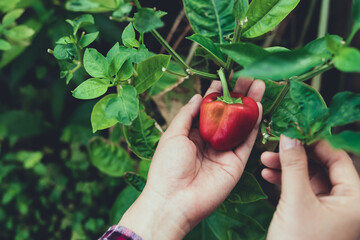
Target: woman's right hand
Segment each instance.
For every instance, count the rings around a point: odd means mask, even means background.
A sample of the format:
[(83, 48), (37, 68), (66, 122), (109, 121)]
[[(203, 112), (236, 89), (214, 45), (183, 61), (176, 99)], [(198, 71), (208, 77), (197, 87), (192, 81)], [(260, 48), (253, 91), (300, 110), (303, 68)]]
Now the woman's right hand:
[(270, 226), (267, 239), (270, 240), (274, 239), (279, 240), (285, 239), (328, 240), (357, 240), (360, 236), (360, 179), (351, 159), (344, 151), (336, 151), (325, 141), (321, 141), (314, 145), (310, 152), (309, 157), (318, 161), (323, 167), (310, 161), (302, 144), (297, 140), (281, 136), (280, 145), (280, 153), (265, 152), (261, 158), (264, 165), (268, 167), (262, 171), (263, 178), (272, 183), (282, 185), (282, 190), (280, 200)]

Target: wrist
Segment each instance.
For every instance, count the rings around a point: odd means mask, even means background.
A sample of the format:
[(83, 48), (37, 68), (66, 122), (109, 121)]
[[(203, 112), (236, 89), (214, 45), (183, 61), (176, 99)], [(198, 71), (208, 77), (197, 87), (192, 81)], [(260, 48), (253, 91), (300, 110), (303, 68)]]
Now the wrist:
[(164, 239), (168, 240), (175, 239), (182, 239), (191, 229), (189, 224), (186, 218), (178, 208), (170, 201), (154, 191), (149, 190), (145, 188), (139, 197), (127, 211), (120, 220), (119, 224), (131, 230), (141, 237), (145, 240), (159, 239)]

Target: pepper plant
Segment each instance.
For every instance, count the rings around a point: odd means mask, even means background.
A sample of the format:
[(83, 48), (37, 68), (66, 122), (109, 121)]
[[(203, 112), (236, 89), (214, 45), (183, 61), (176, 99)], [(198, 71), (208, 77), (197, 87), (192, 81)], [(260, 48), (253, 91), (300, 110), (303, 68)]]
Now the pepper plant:
[[(184, 8), (194, 34), (186, 39), (197, 45), (196, 54), (206, 62), (214, 62), (211, 68), (195, 66), (185, 60), (166, 42), (157, 30), (165, 25), (161, 18), (167, 13), (155, 9), (142, 7), (139, 0), (68, 0), (65, 7), (70, 11), (87, 13), (72, 20), (67, 20), (73, 29), (72, 34), (61, 38), (57, 41), (54, 50), (49, 50), (59, 62), (61, 71), (60, 75), (68, 84), (80, 69), (84, 69), (90, 77), (71, 91), (74, 97), (80, 99), (98, 99), (91, 113), (91, 123), (94, 132), (110, 128), (111, 133), (116, 125), (122, 127), (122, 135), (128, 146), (115, 147), (103, 137), (98, 137), (89, 142), (88, 149), (90, 158), (95, 166), (104, 173), (114, 176), (124, 176), (125, 180), (139, 192), (144, 187), (146, 175), (150, 161), (163, 130), (150, 116), (153, 112), (148, 97), (179, 83), (169, 80), (174, 77), (186, 82), (195, 77), (211, 80), (219, 79), (218, 72), (222, 73), (223, 68), (229, 87), (233, 87), (238, 77), (249, 77), (263, 80), (267, 86), (263, 101), (264, 115), (258, 140), (243, 177), (225, 202), (216, 211), (189, 234), (188, 239), (264, 239), (273, 209), (263, 200), (267, 198), (253, 174), (259, 166), (259, 154), (268, 148), (270, 142), (277, 142), (281, 134), (300, 139), (306, 146), (325, 138), (334, 148), (341, 148), (354, 153), (360, 153), (360, 133), (349, 131), (332, 134), (334, 128), (360, 120), (360, 95), (349, 92), (341, 92), (335, 95), (328, 107), (319, 92), (304, 82), (334, 68), (343, 72), (360, 72), (360, 51), (350, 46), (353, 38), (360, 28), (360, 0), (353, 0), (353, 24), (351, 34), (345, 39), (336, 35), (327, 35), (314, 40), (302, 47), (295, 49), (289, 49), (279, 46), (264, 48), (253, 43), (267, 36), (299, 4), (300, 0), (207, 0), (183, 0)], [(122, 32), (121, 42), (116, 42), (108, 52), (101, 53), (96, 49), (89, 47), (99, 36), (99, 32), (78, 32), (96, 23), (91, 13), (111, 13), (110, 21), (116, 21), (126, 25)], [(115, 214), (111, 220), (117, 221), (128, 205), (138, 196), (128, 186), (119, 196), (114, 205)], [(154, 53), (148, 50), (144, 43), (146, 38), (155, 38), (167, 51), (168, 55)], [(139, 159), (135, 165), (139, 173), (133, 173), (134, 169), (128, 149)], [(111, 170), (114, 165), (118, 166), (115, 171)]]

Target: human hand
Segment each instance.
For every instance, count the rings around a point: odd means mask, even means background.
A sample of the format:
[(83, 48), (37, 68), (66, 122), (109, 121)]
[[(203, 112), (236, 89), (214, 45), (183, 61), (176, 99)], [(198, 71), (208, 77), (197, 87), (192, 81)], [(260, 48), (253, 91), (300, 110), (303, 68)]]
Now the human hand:
[[(319, 164), (308, 160), (305, 149), (299, 141), (290, 139), (281, 135), (280, 146), (280, 153), (265, 152), (261, 158), (263, 164), (269, 168), (263, 170), (262, 175), (267, 181), (276, 184), (282, 184), (282, 191), (279, 203), (269, 228), (267, 239), (270, 240), (274, 239), (279, 240), (285, 239), (328, 240), (357, 240), (360, 236), (360, 180), (350, 157), (343, 151), (337, 151), (331, 148), (327, 142), (323, 140), (310, 147), (309, 152), (310, 159), (317, 160)], [(320, 165), (324, 166), (326, 170), (322, 167)]]
[[(241, 79), (234, 88), (234, 92), (239, 92), (252, 98), (258, 102), (260, 115), (256, 125), (247, 140), (240, 146), (233, 150), (218, 152), (210, 147), (201, 139), (198, 129), (192, 126), (193, 120), (197, 117), (202, 99), (200, 95), (195, 95), (180, 111), (161, 138), (152, 161), (148, 176), (148, 181), (141, 195), (124, 215), (119, 224), (132, 230), (145, 239), (181, 239), (198, 223), (213, 212), (225, 199), (237, 183), (242, 174), (256, 138), (261, 118), (262, 109), (260, 102), (266, 87), (262, 81), (254, 81), (247, 79)], [(214, 81), (206, 94), (222, 91), (220, 81)]]

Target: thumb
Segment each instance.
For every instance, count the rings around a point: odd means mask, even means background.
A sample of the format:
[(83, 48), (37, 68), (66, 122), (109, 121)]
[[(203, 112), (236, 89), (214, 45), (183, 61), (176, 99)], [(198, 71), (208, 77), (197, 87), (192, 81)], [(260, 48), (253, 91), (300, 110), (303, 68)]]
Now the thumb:
[(286, 135), (281, 135), (280, 142), (280, 160), (282, 172), (282, 193), (284, 197), (289, 198), (300, 199), (312, 193), (311, 186), (309, 178), (307, 157), (306, 152), (303, 146), (299, 140), (295, 139), (291, 139), (285, 136)]
[(183, 106), (179, 112), (172, 121), (165, 133), (167, 137), (178, 136), (188, 136), (191, 128), (193, 119), (198, 115), (202, 98), (199, 94), (195, 94), (185, 106)]

